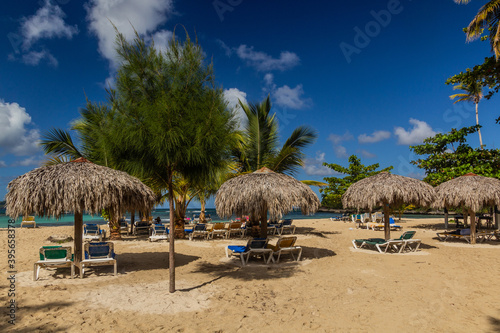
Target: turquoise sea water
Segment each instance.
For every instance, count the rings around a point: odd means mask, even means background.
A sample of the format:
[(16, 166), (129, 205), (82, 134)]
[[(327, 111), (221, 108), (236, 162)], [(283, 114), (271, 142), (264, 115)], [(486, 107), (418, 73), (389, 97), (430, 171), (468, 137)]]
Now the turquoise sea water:
[[(73, 225), (74, 221), (74, 214), (66, 214), (58, 220), (50, 217), (36, 217), (36, 224), (42, 226), (56, 226)], [(318, 212), (313, 215), (302, 215), (300, 211), (293, 211), (283, 217), (284, 218), (295, 219), (302, 219), (313, 218), (322, 219), (340, 216), (341, 214), (326, 212)], [(93, 216), (89, 215), (83, 215), (83, 222), (90, 222), (100, 224), (107, 224), (101, 216), (97, 215)], [(157, 209), (152, 212), (153, 219), (159, 217), (163, 220), (169, 219), (169, 209)], [(213, 222), (227, 221), (229, 219), (223, 219), (218, 216), (215, 209), (206, 209), (206, 213), (210, 215)], [(0, 228), (7, 228), (9, 217), (5, 216), (5, 212), (0, 212)], [(404, 218), (410, 218), (414, 219), (431, 217), (438, 218), (443, 216), (437, 215), (403, 215)], [(186, 213), (186, 217), (192, 218), (193, 214), (197, 214), (201, 211), (198, 209), (188, 209)], [(22, 219), (21, 217), (16, 220), (15, 225), (19, 227)], [(126, 214), (126, 218), (130, 218), (130, 214)], [(136, 214), (136, 219), (138, 218)]]
[[(35, 218), (37, 225), (46, 226), (54, 226), (73, 225), (74, 221), (74, 214), (66, 214), (58, 220), (50, 217), (37, 217)], [(341, 214), (339, 214), (324, 212), (319, 212), (312, 216), (303, 216), (300, 211), (293, 211), (283, 217), (283, 218), (298, 219), (304, 219), (313, 217), (316, 218), (328, 218), (338, 216)], [(83, 215), (83, 222), (90, 222), (100, 224), (107, 224), (101, 216), (97, 215), (92, 216), (90, 215)], [(157, 209), (152, 212), (153, 219), (159, 217), (164, 220), (169, 218), (169, 209)], [(223, 219), (218, 216), (215, 209), (206, 209), (206, 213), (210, 215), (213, 222), (227, 221), (229, 219)], [(4, 214), (0, 214), (0, 228), (7, 228), (9, 217)], [(188, 209), (186, 213), (186, 217), (192, 218), (194, 214), (199, 214), (200, 210), (198, 209)], [(19, 227), (22, 219), (20, 216), (16, 221), (15, 225)], [(126, 218), (130, 218), (130, 214), (125, 214)], [(136, 214), (136, 220), (138, 217)]]

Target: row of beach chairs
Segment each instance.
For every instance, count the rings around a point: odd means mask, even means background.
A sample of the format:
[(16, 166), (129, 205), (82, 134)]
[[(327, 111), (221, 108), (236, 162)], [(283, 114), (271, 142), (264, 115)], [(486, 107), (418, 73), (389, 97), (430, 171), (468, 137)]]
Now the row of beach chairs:
[(278, 238), (276, 245), (270, 245), (267, 238), (253, 238), (247, 242), (246, 246), (238, 245), (230, 245), (226, 247), (226, 257), (229, 257), (233, 255), (239, 256), (242, 264), (242, 266), (246, 265), (251, 257), (262, 257), (265, 263), (268, 264), (272, 261), (274, 263), (279, 263), (282, 254), (290, 254), (295, 261), (299, 261), (302, 253), (302, 247), (295, 245), (297, 238), (296, 236), (286, 236)]
[[(33, 280), (36, 281), (39, 277), (40, 268), (59, 267), (71, 267), (71, 278), (74, 278), (74, 257), (72, 253), (72, 248), (68, 246), (42, 246), (39, 251), (39, 260), (34, 263), (34, 271)], [(91, 242), (84, 245), (84, 258), (80, 263), (80, 277), (83, 278), (85, 269), (90, 266), (113, 265), (114, 267), (114, 275), (117, 276), (117, 263), (114, 251), (114, 244), (111, 242)]]
[[(201, 238), (207, 240), (213, 239), (217, 237), (221, 237), (227, 239), (234, 235), (240, 236), (242, 239), (246, 233), (246, 224), (243, 222), (233, 222), (205, 224), (200, 223), (195, 225), (191, 228), (186, 228), (185, 231), (191, 241), (197, 238)], [(277, 232), (280, 236), (286, 232), (295, 233), (295, 225), (292, 224), (294, 220), (283, 220), (282, 222), (275, 224), (268, 224), (268, 233), (275, 235)], [(161, 224), (156, 224), (151, 226), (151, 230), (150, 241), (164, 240), (168, 240), (169, 228)]]

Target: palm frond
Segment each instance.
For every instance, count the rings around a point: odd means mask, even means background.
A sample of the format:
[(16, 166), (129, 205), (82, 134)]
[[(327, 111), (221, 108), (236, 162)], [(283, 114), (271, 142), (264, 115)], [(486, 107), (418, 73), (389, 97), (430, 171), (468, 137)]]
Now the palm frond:
[(70, 134), (66, 131), (57, 128), (53, 128), (47, 132), (42, 135), (42, 139), (40, 144), (45, 154), (49, 154), (60, 155), (65, 156), (71, 159), (75, 159), (84, 156), (74, 144)]

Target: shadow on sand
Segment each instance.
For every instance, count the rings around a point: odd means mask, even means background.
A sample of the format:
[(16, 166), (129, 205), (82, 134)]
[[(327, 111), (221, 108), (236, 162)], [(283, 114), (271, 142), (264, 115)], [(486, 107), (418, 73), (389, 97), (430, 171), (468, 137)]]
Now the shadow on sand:
[[(54, 323), (50, 320), (54, 315), (53, 311), (58, 311), (62, 308), (71, 306), (74, 302), (49, 302), (44, 304), (23, 306), (18, 304), (15, 315), (15, 325), (10, 324), (7, 320), (9, 320), (8, 316), (6, 315), (4, 320), (0, 323), (0, 332), (6, 332), (13, 331), (22, 333), (47, 331), (54, 332), (66, 332), (72, 327), (71, 322), (64, 326), (54, 327)], [(47, 320), (46, 322), (38, 322), (26, 327), (19, 327), (23, 325), (24, 318), (28, 318), (35, 315), (39, 316), (42, 314), (46, 314)], [(2, 304), (7, 304), (7, 300), (6, 297), (1, 297)]]
[(279, 263), (266, 265), (261, 258), (251, 258), (248, 265), (242, 267), (239, 257), (236, 256), (226, 262), (216, 264), (205, 262), (199, 262), (193, 270), (196, 273), (204, 273), (214, 276), (214, 278), (199, 285), (182, 291), (187, 291), (199, 288), (225, 277), (246, 281), (259, 280), (272, 280), (290, 277), (294, 275), (302, 272), (301, 263), (303, 260), (316, 259), (335, 256), (336, 252), (322, 248), (307, 247), (303, 246), (302, 258), (300, 262), (293, 261), (289, 255), (283, 255)]
[[(125, 274), (129, 272), (162, 269), (167, 269), (169, 260), (169, 252), (150, 252), (134, 253), (128, 252), (130, 253), (120, 253), (117, 259), (119, 260), (118, 269), (120, 273)], [(175, 266), (180, 267), (188, 264), (201, 258), (197, 256), (186, 255), (181, 253), (175, 253)]]

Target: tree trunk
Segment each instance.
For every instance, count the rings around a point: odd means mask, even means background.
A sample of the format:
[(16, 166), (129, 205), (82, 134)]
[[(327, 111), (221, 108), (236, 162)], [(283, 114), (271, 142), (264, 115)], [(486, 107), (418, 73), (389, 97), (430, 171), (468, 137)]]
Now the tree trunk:
[[(481, 133), (480, 127), (478, 130), (480, 145), (481, 150), (483, 149), (483, 145)], [(478, 103), (475, 104), (476, 110), (476, 124), (479, 125), (478, 114)]]
[(168, 183), (169, 198), (170, 224), (170, 230), (169, 237), (170, 235), (169, 252), (169, 279), (170, 277), (169, 286), (169, 292), (171, 293), (175, 292), (175, 248), (174, 244), (175, 236), (174, 238), (175, 230), (174, 203), (173, 193), (172, 178), (172, 172), (169, 172)]
[(384, 204), (384, 234), (385, 240), (389, 240), (390, 238), (390, 217), (389, 208), (387, 204)]
[(83, 238), (83, 216), (81, 212), (75, 212), (74, 215), (75, 224), (74, 225), (74, 262), (76, 269), (76, 274), (80, 273), (81, 266), (80, 265), (82, 258), (83, 248), (82, 250)]
[(205, 213), (206, 202), (204, 200), (200, 200), (201, 206), (201, 211), (199, 215), (199, 221), (200, 223), (204, 223), (206, 222)]
[(110, 216), (109, 225), (110, 233), (109, 238), (110, 236), (110, 240), (121, 240), (120, 225), (119, 220), (118, 218), (114, 216)]

